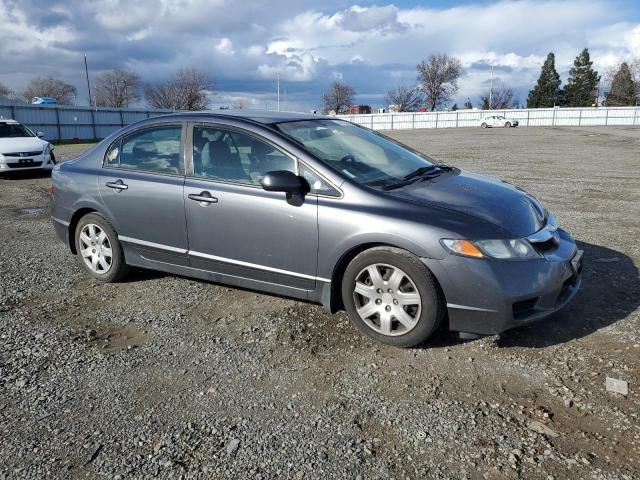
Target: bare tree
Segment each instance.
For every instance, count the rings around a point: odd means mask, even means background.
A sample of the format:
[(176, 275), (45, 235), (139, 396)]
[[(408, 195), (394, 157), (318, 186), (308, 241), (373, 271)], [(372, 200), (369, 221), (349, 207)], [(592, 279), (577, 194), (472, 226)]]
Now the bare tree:
[(418, 80), (420, 84), (420, 88), (425, 96), (428, 109), (432, 111), (450, 99), (458, 90), (457, 83), (462, 66), (458, 59), (447, 54), (432, 54), (428, 58), (417, 65), (418, 75)]
[(505, 109), (516, 108), (518, 104), (518, 100), (513, 89), (505, 84), (498, 83), (493, 86), (492, 92), (486, 91), (480, 98), (484, 110), (485, 109)]
[(0, 83), (0, 97), (8, 97), (13, 93), (11, 89), (4, 85), (5, 84)]
[(416, 111), (419, 107), (422, 101), (422, 96), (419, 88), (400, 85), (388, 91), (385, 97), (385, 101), (390, 105), (395, 105), (399, 112), (407, 112)]
[(183, 68), (177, 72), (175, 78), (163, 83), (159, 83), (154, 85), (147, 85), (144, 91), (147, 102), (155, 108), (165, 109), (186, 110), (206, 110), (209, 105), (209, 101), (208, 96), (212, 91), (214, 85), (213, 81), (206, 72), (197, 68)]
[(52, 77), (38, 77), (33, 79), (22, 93), (25, 100), (30, 101), (34, 97), (50, 97), (56, 99), (58, 104), (67, 105), (71, 105), (73, 102), (77, 93), (77, 89), (73, 86), (59, 79), (56, 79)]
[(328, 112), (334, 111), (336, 114), (344, 112), (353, 102), (353, 98), (356, 93), (353, 87), (338, 80), (334, 80), (330, 86), (330, 90), (322, 95), (322, 99), (325, 111)]
[(96, 97), (96, 105), (121, 108), (126, 107), (140, 99), (140, 78), (136, 72), (119, 69), (116, 69), (102, 73), (95, 81)]
[(242, 109), (246, 108), (246, 102), (244, 98), (238, 98), (240, 99), (236, 99), (233, 103), (233, 108), (236, 109)]

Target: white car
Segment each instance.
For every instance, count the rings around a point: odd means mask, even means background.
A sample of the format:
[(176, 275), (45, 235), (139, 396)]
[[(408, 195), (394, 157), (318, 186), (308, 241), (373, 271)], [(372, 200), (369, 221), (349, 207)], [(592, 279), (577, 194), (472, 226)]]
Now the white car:
[(488, 116), (481, 119), (480, 124), (481, 128), (496, 127), (506, 127), (504, 128), (517, 127), (520, 123), (516, 120), (502, 116), (496, 115), (494, 116)]
[(0, 119), (0, 173), (3, 172), (40, 169), (51, 170), (56, 162), (53, 151), (55, 147), (50, 143), (39, 138), (43, 136), (42, 132), (34, 133), (29, 128), (14, 120), (8, 119)]

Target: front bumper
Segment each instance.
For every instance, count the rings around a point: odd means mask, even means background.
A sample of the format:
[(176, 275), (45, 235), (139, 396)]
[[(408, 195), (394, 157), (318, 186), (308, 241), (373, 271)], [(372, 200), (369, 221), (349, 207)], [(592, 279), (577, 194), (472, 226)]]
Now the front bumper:
[(450, 254), (442, 260), (422, 259), (439, 281), (447, 302), (450, 330), (478, 334), (492, 335), (545, 318), (559, 310), (572, 300), (580, 288), (582, 265), (572, 265), (572, 261), (578, 252), (575, 242), (567, 232), (558, 229), (559, 245), (541, 258), (525, 261), (511, 261), (468, 258)]
[(14, 172), (28, 170), (52, 170), (54, 163), (50, 155), (51, 154), (41, 154), (25, 158), (10, 156), (3, 156), (0, 160), (0, 172)]

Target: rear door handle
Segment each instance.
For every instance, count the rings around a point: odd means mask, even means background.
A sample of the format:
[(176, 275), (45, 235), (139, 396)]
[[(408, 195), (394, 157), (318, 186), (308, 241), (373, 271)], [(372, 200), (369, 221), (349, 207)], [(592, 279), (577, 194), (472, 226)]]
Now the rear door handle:
[(203, 191), (199, 194), (189, 194), (188, 197), (190, 199), (199, 202), (204, 205), (206, 205), (214, 203), (218, 203), (218, 199), (215, 197), (211, 196), (211, 194), (207, 191)]
[(112, 182), (107, 182), (106, 185), (108, 187), (114, 189), (119, 192), (123, 190), (124, 190), (128, 189), (128, 185), (127, 185), (120, 179), (116, 180), (118, 181)]

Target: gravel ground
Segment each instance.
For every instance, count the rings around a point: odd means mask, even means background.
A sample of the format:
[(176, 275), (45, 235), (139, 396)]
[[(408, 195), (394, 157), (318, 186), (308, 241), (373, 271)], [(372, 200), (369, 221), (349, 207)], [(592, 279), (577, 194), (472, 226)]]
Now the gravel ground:
[[(57, 241), (47, 213), (47, 175), (17, 175), (0, 179), (0, 478), (257, 478), (310, 479), (443, 478), (640, 479), (639, 385), (640, 381), (640, 284), (637, 267), (640, 257), (640, 128), (534, 128), (504, 130), (457, 129), (390, 132), (392, 136), (444, 162), (509, 180), (536, 194), (585, 248), (584, 287), (571, 305), (547, 321), (497, 336), (464, 342), (442, 330), (424, 347), (405, 350), (379, 345), (357, 333), (343, 313), (327, 316), (315, 305), (147, 271), (137, 271), (123, 283), (102, 286), (83, 274), (77, 260)], [(630, 382), (627, 396), (605, 391), (606, 376)], [(59, 158), (73, 158), (83, 147), (57, 147)]]

